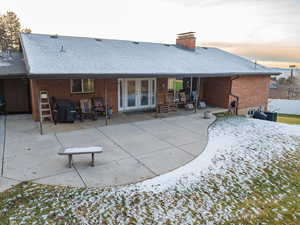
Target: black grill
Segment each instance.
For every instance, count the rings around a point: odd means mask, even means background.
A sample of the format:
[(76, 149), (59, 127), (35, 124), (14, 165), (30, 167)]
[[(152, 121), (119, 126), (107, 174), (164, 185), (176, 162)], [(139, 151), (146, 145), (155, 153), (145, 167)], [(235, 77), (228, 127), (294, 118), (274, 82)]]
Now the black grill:
[(72, 101), (68, 100), (56, 100), (54, 103), (54, 111), (53, 109), (54, 115), (54, 119), (55, 123), (58, 122), (74, 122), (76, 118), (77, 113), (76, 110), (76, 106)]

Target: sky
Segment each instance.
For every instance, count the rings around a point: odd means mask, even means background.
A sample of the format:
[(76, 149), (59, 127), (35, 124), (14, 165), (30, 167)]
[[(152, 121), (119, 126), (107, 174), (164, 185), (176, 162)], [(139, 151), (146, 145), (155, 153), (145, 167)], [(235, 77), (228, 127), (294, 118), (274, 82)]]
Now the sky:
[(28, 0), (24, 1), (18, 0), (1, 0), (0, 9), (0, 14), (9, 11), (14, 11), (19, 17), (23, 28), (30, 28), (33, 33), (40, 33), (104, 38), (169, 43), (175, 43), (176, 34), (191, 31), (196, 32), (197, 40), (197, 45), (217, 47), (269, 66), (287, 67), (291, 64), (296, 64), (300, 69), (300, 0), (191, 0), (83, 0)]

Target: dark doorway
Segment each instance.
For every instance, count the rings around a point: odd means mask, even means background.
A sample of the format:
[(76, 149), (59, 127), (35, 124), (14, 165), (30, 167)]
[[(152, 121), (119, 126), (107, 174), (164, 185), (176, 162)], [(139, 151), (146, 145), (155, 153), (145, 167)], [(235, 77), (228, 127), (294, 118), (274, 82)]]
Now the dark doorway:
[[(6, 111), (9, 113), (29, 113), (30, 111), (30, 104), (29, 87), (29, 83), (28, 79), (3, 79), (2, 82), (3, 90), (1, 94), (4, 96), (6, 103)], [(1, 85), (1, 80), (0, 82), (0, 87)]]

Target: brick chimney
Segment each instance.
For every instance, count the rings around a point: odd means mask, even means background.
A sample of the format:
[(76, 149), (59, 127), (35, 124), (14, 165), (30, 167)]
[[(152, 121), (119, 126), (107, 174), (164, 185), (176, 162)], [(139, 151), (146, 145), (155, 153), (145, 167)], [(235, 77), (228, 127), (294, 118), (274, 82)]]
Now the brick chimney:
[(186, 32), (188, 33), (183, 33), (177, 34), (176, 45), (193, 50), (195, 50), (196, 46), (196, 41), (195, 32)]

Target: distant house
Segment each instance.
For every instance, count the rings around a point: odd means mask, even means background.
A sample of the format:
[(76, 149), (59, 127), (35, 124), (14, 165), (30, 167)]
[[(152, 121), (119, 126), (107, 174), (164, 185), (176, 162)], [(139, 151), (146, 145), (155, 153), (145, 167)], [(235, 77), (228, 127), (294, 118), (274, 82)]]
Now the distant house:
[(277, 81), (272, 79), (271, 79), (269, 84), (269, 88), (272, 89), (277, 89), (278, 88)]
[(280, 99), (271, 99), (269, 100), (269, 104), (268, 106), (270, 111), (274, 111), (280, 113), (280, 114), (293, 115), (299, 115), (300, 117), (300, 100), (296, 100)]
[[(164, 104), (176, 92), (179, 87), (188, 94), (197, 93), (198, 98), (210, 105), (227, 108), (233, 100), (238, 101), (239, 112), (243, 112), (249, 108), (262, 106), (267, 107), (270, 76), (278, 73), (236, 55), (215, 48), (197, 47), (194, 32), (179, 34), (176, 40), (176, 44), (168, 44), (118, 40), (38, 34), (20, 34), (21, 44), (24, 59), (25, 69), (21, 77), (1, 71), (1, 82), (5, 89), (16, 90), (9, 82), (15, 82), (24, 86), (22, 90), (24, 96), (30, 94), (30, 98), (21, 101), (32, 106), (27, 110), (32, 112), (34, 119), (39, 120), (39, 92), (43, 90), (48, 91), (49, 96), (76, 101), (86, 98), (97, 97), (107, 97), (108, 101), (114, 112), (119, 112), (154, 108), (159, 104)], [(5, 93), (6, 101), (16, 104), (14, 100)], [(179, 79), (178, 85), (172, 85)]]

